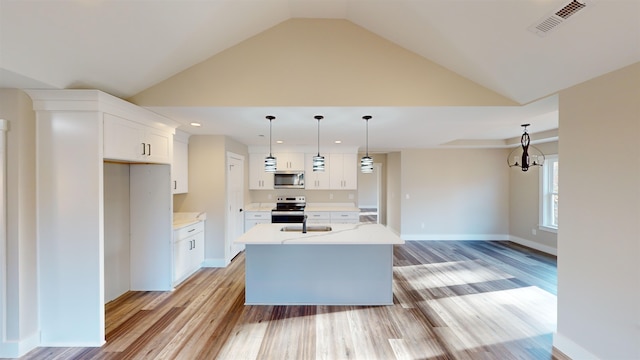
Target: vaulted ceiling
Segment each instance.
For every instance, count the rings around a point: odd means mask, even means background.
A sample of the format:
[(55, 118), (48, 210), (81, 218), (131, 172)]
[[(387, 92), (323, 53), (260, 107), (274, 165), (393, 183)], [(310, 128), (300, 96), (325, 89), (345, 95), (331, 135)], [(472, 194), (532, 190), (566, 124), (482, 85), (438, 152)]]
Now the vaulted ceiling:
[[(379, 1), (353, 0), (317, 1), (309, 0), (168, 0), (162, 1), (106, 0), (28, 1), (0, 0), (0, 87), (19, 88), (96, 88), (123, 98), (128, 98), (289, 19), (296, 18), (345, 19), (374, 34), (433, 62), (518, 104), (528, 104), (571, 86), (630, 64), (640, 61), (640, 1), (636, 0), (522, 1), (383, 0)], [(518, 136), (520, 128), (499, 130), (494, 123), (485, 133), (463, 134), (459, 138), (496, 139)], [(529, 117), (540, 118), (554, 109), (544, 108), (554, 101), (546, 101), (541, 105), (528, 106), (529, 114), (501, 124), (510, 128)], [(241, 113), (221, 113), (225, 109), (209, 109), (220, 117), (243, 117)], [(402, 142), (380, 143), (379, 148), (402, 148)], [(431, 145), (457, 140), (448, 133)], [(553, 121), (548, 120), (538, 131), (553, 128)], [(576, 12), (569, 16), (561, 12), (567, 5)], [(203, 109), (189, 108), (190, 116)], [(390, 108), (383, 110), (401, 112), (408, 109)], [(342, 109), (323, 109), (338, 114)], [(410, 119), (417, 114), (395, 117)], [(536, 107), (544, 110), (531, 112)]]

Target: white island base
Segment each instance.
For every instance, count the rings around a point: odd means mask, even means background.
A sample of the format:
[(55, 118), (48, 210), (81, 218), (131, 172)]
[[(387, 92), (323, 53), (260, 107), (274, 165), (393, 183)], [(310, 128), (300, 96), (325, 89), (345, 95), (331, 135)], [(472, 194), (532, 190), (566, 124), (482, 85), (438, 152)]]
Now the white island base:
[(245, 296), (245, 304), (250, 305), (388, 305), (393, 304), (393, 244), (400, 244), (404, 242), (383, 226), (375, 224), (343, 225), (332, 225), (333, 231), (325, 233), (290, 233), (280, 232), (281, 224), (262, 224), (253, 228), (235, 242), (245, 244), (246, 277)]

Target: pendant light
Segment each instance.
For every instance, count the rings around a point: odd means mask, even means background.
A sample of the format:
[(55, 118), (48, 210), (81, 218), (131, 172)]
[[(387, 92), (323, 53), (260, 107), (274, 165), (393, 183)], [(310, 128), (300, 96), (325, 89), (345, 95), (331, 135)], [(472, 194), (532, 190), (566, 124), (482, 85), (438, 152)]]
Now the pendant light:
[(529, 167), (534, 166), (542, 166), (544, 162), (545, 158), (544, 154), (534, 146), (530, 144), (530, 137), (527, 131), (527, 127), (531, 124), (522, 124), (523, 129), (523, 133), (520, 140), (521, 146), (514, 149), (509, 155), (507, 160), (510, 167), (518, 167), (523, 171), (528, 171)]
[(325, 160), (324, 156), (321, 156), (319, 151), (320, 137), (320, 121), (324, 117), (320, 115), (317, 115), (313, 117), (317, 120), (318, 124), (318, 152), (316, 156), (313, 156), (313, 161), (312, 159), (313, 166), (313, 170), (314, 172), (319, 171), (324, 172), (325, 168)]
[(274, 116), (269, 115), (265, 118), (269, 120), (270, 135), (269, 138), (269, 144), (270, 148), (269, 150), (269, 154), (265, 159), (265, 172), (275, 172), (277, 168), (277, 161), (275, 157), (273, 157), (272, 152), (272, 120), (276, 119), (275, 118)]
[(361, 172), (364, 173), (372, 173), (373, 171), (373, 159), (369, 156), (368, 151), (368, 121), (373, 117), (369, 115), (366, 115), (362, 117), (365, 120), (366, 124), (366, 152), (365, 156), (361, 158)]

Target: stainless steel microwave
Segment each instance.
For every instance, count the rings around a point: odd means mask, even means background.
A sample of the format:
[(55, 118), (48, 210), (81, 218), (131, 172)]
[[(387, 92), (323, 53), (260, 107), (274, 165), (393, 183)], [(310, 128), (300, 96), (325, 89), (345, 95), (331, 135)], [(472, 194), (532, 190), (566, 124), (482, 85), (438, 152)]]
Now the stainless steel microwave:
[(278, 171), (274, 173), (274, 189), (285, 189), (289, 188), (296, 189), (304, 189), (304, 171)]

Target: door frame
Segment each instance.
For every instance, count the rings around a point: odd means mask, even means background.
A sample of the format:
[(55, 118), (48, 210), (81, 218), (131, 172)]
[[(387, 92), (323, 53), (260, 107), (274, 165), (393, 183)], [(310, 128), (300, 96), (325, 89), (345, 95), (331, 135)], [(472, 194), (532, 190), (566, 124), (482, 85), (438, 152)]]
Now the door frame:
[[(225, 258), (225, 266), (229, 264), (234, 257), (241, 251), (244, 250), (244, 246), (234, 247), (233, 242), (243, 231), (238, 234), (233, 229), (244, 229), (244, 212), (243, 214), (244, 200), (245, 156), (228, 151), (227, 150), (225, 159), (226, 195), (225, 219), (226, 217), (225, 246), (224, 250)], [(232, 159), (240, 162), (239, 168), (241, 172), (242, 182), (240, 194), (240, 206), (235, 218), (231, 213), (233, 196), (232, 195), (233, 183), (230, 179), (230, 165)]]

